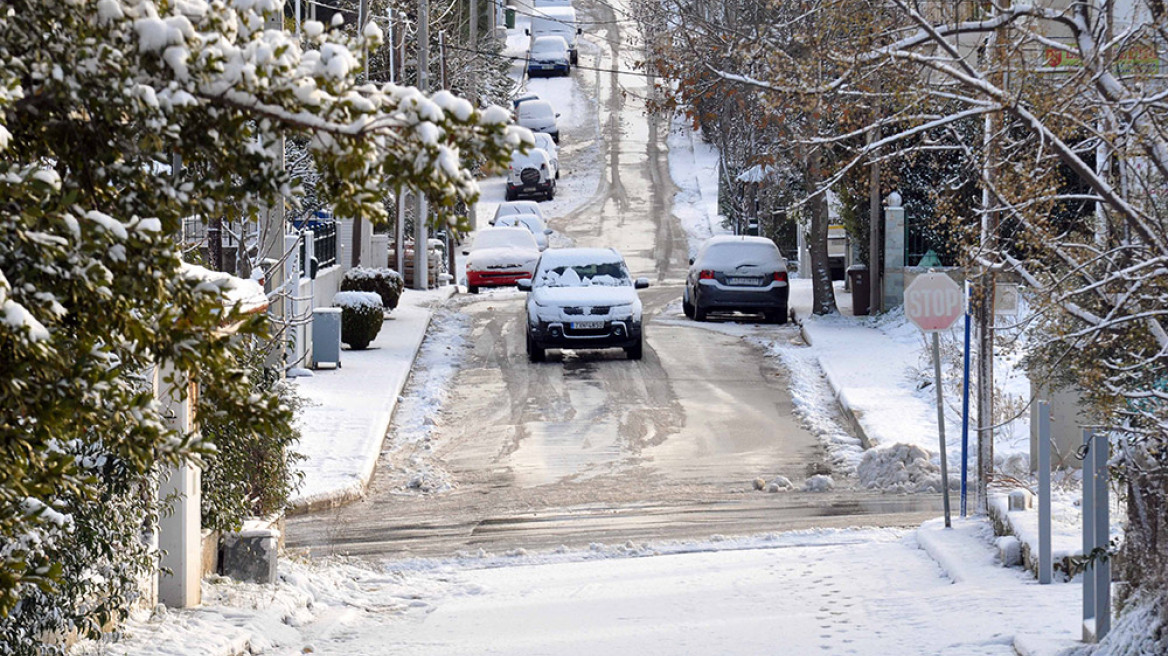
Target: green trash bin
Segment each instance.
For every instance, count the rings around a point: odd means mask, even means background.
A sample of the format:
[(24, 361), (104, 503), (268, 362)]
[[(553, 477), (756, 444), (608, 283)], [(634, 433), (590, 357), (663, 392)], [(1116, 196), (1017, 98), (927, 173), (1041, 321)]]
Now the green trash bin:
[(505, 16), (505, 27), (509, 29), (514, 29), (516, 20), (516, 7), (511, 5), (507, 5), (504, 12)]

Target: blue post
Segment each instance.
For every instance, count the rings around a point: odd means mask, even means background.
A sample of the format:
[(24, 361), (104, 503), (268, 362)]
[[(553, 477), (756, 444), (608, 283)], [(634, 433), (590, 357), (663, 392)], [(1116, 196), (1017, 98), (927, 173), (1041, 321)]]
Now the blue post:
[(1040, 584), (1048, 584), (1052, 582), (1053, 574), (1052, 547), (1051, 466), (1051, 449), (1050, 404), (1045, 401), (1038, 401), (1031, 420), (1037, 420), (1037, 454), (1038, 458), (1037, 469), (1039, 484), (1038, 513), (1039, 517), (1038, 532), (1038, 580)]
[(967, 487), (968, 453), (969, 411), (970, 387), (970, 359), (971, 337), (971, 318), (969, 312), (969, 285), (966, 281), (966, 310), (964, 318), (964, 357), (962, 426), (961, 449), (962, 454), (961, 477), (960, 509), (962, 518), (967, 517)]
[(1096, 483), (1095, 478), (1095, 456), (1091, 451), (1094, 447), (1091, 430), (1083, 430), (1083, 440), (1087, 452), (1083, 462), (1082, 513), (1083, 528), (1082, 551), (1086, 559), (1082, 582), (1082, 615), (1084, 623), (1084, 641), (1091, 641), (1094, 637), (1094, 626), (1089, 633), (1085, 625), (1089, 621), (1094, 623), (1096, 616), (1096, 593), (1095, 588), (1096, 576), (1090, 556), (1094, 549), (1096, 536), (1094, 521), (1096, 515), (1095, 502)]
[[(1092, 455), (1094, 459), (1095, 492), (1094, 497), (1096, 515), (1093, 524), (1095, 535), (1094, 545), (1096, 549), (1108, 549), (1110, 540), (1109, 495), (1109, 472), (1108, 468), (1109, 446), (1108, 433), (1095, 433)], [(1111, 629), (1111, 566), (1109, 557), (1104, 556), (1095, 565), (1095, 625), (1096, 641), (1102, 641)]]

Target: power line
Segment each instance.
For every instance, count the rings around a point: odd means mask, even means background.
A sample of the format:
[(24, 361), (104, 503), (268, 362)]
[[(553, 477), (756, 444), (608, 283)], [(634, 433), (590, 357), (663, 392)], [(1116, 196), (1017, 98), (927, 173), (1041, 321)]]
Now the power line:
[[(589, 66), (577, 64), (573, 68), (585, 70), (626, 75), (634, 75), (649, 78), (655, 78), (673, 81), (679, 81), (683, 78), (674, 78), (648, 72), (649, 71), (630, 71), (617, 69)], [(458, 50), (488, 57), (513, 61), (526, 61), (527, 57), (507, 55), (447, 44), (447, 48), (453, 50)]]

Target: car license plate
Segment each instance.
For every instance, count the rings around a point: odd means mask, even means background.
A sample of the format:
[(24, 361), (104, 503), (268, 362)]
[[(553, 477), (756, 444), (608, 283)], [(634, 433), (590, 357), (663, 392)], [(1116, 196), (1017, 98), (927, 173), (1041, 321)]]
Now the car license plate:
[(602, 329), (604, 326), (604, 322), (600, 321), (590, 321), (586, 322), (574, 322), (572, 325), (573, 329)]
[(739, 286), (759, 286), (759, 279), (752, 277), (729, 277), (727, 280), (728, 284)]

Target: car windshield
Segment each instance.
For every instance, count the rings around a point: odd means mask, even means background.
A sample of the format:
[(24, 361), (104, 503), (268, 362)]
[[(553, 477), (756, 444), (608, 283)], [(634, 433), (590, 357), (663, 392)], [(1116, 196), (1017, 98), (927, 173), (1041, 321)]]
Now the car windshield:
[(474, 250), (489, 248), (536, 248), (536, 244), (530, 231), (525, 228), (509, 228), (505, 229), (489, 229), (480, 231), (475, 238)]
[(542, 263), (533, 281), (533, 287), (571, 287), (594, 286), (630, 286), (632, 283), (627, 269), (622, 261), (588, 262), (560, 262)]
[(561, 37), (540, 37), (532, 44), (530, 53), (533, 57), (538, 55), (549, 56), (563, 55), (568, 51), (565, 43)]
[(781, 265), (782, 259), (777, 249), (773, 244), (753, 242), (729, 242), (710, 245), (700, 259), (700, 266), (716, 269), (731, 269), (750, 266), (759, 267), (773, 267)]
[(541, 120), (554, 118), (554, 112), (550, 104), (544, 101), (530, 101), (522, 103), (519, 107), (519, 115), (520, 119), (530, 119)]
[(543, 231), (542, 223), (539, 218), (531, 215), (510, 215), (499, 218), (495, 226), (516, 226), (525, 227), (533, 233)]
[(533, 135), (536, 147), (547, 151), (549, 154), (555, 151), (556, 147), (553, 138), (545, 133), (535, 133)]
[(498, 217), (515, 214), (532, 214), (543, 217), (537, 204), (533, 201), (511, 201), (500, 204), (496, 211), (496, 217)]

